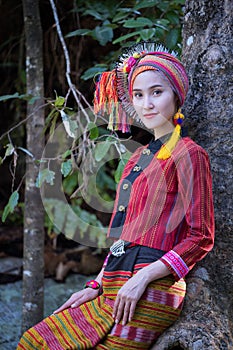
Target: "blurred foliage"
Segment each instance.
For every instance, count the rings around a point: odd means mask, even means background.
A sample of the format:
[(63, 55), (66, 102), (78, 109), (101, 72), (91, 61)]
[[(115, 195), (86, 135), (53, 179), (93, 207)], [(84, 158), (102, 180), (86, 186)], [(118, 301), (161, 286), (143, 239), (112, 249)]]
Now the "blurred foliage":
[[(71, 63), (73, 71), (72, 76), (74, 83), (81, 87), (85, 96), (80, 99), (90, 115), (85, 117), (80, 112), (80, 107), (67, 89), (64, 54), (59, 44), (54, 44), (57, 40), (56, 31), (51, 14), (46, 11), (41, 11), (44, 28), (45, 51), (44, 59), (46, 83), (46, 90), (50, 97), (46, 98), (47, 108), (47, 114), (44, 131), (47, 138), (53, 137), (59, 124), (63, 125), (66, 137), (73, 140), (71, 146), (60, 153), (56, 158), (62, 178), (62, 188), (67, 199), (67, 204), (56, 198), (46, 199), (44, 203), (47, 212), (46, 225), (49, 234), (64, 232), (69, 238), (73, 238), (78, 229), (80, 236), (88, 235), (91, 241), (100, 246), (104, 243), (105, 237), (103, 233), (103, 213), (109, 212), (115, 193), (116, 185), (119, 181), (125, 165), (130, 155), (123, 142), (116, 133), (106, 130), (106, 126), (99, 125), (86, 100), (90, 100), (90, 79), (102, 72), (113, 68), (113, 63), (119, 56), (121, 49), (141, 40), (154, 41), (180, 53), (181, 49), (181, 28), (184, 0), (148, 0), (111, 1), (77, 0), (76, 3), (65, 2), (57, 5), (62, 14), (62, 29), (68, 46)], [(51, 159), (36, 160), (27, 148), (21, 144), (17, 147), (16, 138), (12, 140), (9, 134), (16, 133), (14, 129), (1, 138), (2, 147), (0, 161), (0, 166), (10, 159), (13, 165), (11, 193), (8, 202), (2, 212), (2, 222), (6, 221), (9, 215), (14, 216), (15, 209), (20, 202), (20, 187), (23, 181), (19, 180), (15, 186), (15, 171), (20, 153), (29, 156), (35, 161), (41, 163), (41, 168), (36, 181), (36, 185), (39, 189), (48, 184), (53, 187), (57, 174), (51, 167)], [(17, 91), (12, 93), (12, 88), (3, 92), (0, 102), (18, 101), (17, 108), (22, 101), (34, 103), (35, 97), (25, 95), (25, 69), (22, 63), (25, 59), (22, 53), (22, 36), (20, 40), (19, 50), (15, 57), (20, 53), (17, 74), (17, 81), (13, 84)], [(97, 197), (101, 199), (98, 209), (102, 215), (96, 214), (80, 194), (80, 189), (84, 191), (88, 203), (96, 201)], [(6, 48), (12, 43), (7, 38), (5, 43), (0, 49)], [(85, 223), (81, 226), (77, 220), (77, 214)], [(64, 93), (55, 93), (55, 99), (50, 98), (56, 89)], [(71, 215), (67, 205), (72, 209), (75, 215)], [(22, 106), (16, 112), (22, 114)], [(67, 6), (65, 11), (58, 6)], [(10, 67), (8, 63), (6, 59), (3, 64)], [(15, 108), (12, 102), (9, 108)]]
[[(70, 38), (76, 36), (89, 36), (103, 46), (109, 43), (118, 44), (122, 47), (129, 46), (132, 42), (147, 41), (153, 41), (164, 44), (169, 49), (176, 49), (179, 54), (181, 47), (181, 24), (183, 13), (182, 7), (185, 3), (185, 0), (160, 1), (160, 0), (141, 1), (137, 0), (133, 1), (118, 1), (114, 0), (110, 2), (107, 0), (99, 2), (92, 0), (87, 1), (83, 0), (78, 0), (75, 11), (83, 18), (85, 23), (90, 24), (90, 28), (80, 28), (68, 33), (65, 37)], [(116, 50), (115, 55), (111, 52), (109, 57), (105, 55), (102, 59), (105, 62), (99, 62), (84, 72), (80, 78), (87, 80), (104, 71), (111, 68), (111, 63), (116, 60), (119, 54), (119, 50)]]
[(53, 237), (54, 233), (58, 234), (64, 231), (67, 238), (77, 240), (78, 242), (83, 241), (88, 245), (96, 246), (101, 248), (106, 246), (106, 233), (102, 224), (98, 219), (95, 214), (91, 213), (86, 210), (81, 208), (82, 201), (76, 200), (71, 204), (66, 203), (58, 199), (54, 198), (50, 198), (44, 202), (46, 213), (47, 213), (45, 225), (48, 230), (48, 235)]

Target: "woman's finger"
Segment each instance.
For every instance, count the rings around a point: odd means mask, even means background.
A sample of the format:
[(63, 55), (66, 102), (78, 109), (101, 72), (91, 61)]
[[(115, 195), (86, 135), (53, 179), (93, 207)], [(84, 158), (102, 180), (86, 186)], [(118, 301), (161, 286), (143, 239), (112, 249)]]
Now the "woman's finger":
[(77, 295), (72, 295), (68, 300), (57, 309), (53, 312), (55, 314), (64, 310), (68, 308), (75, 302), (77, 297), (75, 296)]
[(119, 323), (120, 319), (121, 320), (125, 304), (125, 301), (121, 298), (118, 304), (115, 314), (116, 315), (115, 318), (115, 323)]
[(123, 313), (122, 324), (123, 326), (126, 325), (127, 321), (128, 322), (130, 310), (131, 310), (131, 302), (129, 301), (125, 303)]
[(115, 301), (114, 304), (113, 310), (112, 317), (115, 319), (118, 307), (120, 300), (121, 299), (117, 296)]
[(65, 303), (56, 310), (54, 311), (54, 315), (55, 314), (64, 310), (70, 307), (72, 308), (77, 307), (78, 307), (84, 303), (89, 301), (92, 300), (98, 296), (98, 290), (90, 289), (92, 288), (89, 288), (82, 290), (73, 294)]
[(135, 310), (137, 303), (137, 301), (133, 301), (132, 303), (131, 301), (130, 307), (128, 319), (129, 322), (131, 322), (133, 318)]

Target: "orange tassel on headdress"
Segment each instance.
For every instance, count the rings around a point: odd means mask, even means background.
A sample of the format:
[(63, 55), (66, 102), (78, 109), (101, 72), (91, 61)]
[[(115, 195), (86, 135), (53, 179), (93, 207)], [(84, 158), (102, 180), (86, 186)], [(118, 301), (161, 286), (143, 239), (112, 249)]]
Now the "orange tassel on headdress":
[(109, 126), (108, 124), (109, 129), (113, 130), (113, 123), (114, 125), (113, 116), (113, 111), (117, 107), (118, 101), (118, 99), (116, 89), (116, 75), (114, 69), (113, 71), (105, 72), (102, 73), (99, 80), (96, 85), (96, 88), (94, 98), (94, 112), (97, 114), (105, 115), (105, 113), (109, 114)]
[(126, 114), (119, 103), (116, 84), (117, 84), (116, 79), (116, 74), (115, 69), (111, 71), (103, 72), (100, 77), (96, 84), (96, 88), (94, 98), (94, 110), (95, 114), (99, 114), (103, 116), (108, 113), (108, 129), (113, 130), (120, 130), (123, 132), (129, 132), (129, 126)]

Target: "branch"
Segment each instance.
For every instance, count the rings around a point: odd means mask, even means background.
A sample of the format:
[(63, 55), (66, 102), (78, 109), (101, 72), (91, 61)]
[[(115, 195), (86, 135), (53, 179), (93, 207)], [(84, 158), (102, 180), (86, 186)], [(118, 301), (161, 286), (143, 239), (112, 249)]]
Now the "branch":
[(85, 116), (88, 123), (90, 122), (90, 121), (89, 117), (81, 103), (78, 94), (85, 100), (84, 96), (83, 96), (79, 91), (77, 95), (77, 91), (74, 85), (71, 80), (70, 74), (71, 74), (69, 53), (62, 33), (58, 17), (57, 10), (55, 4), (53, 0), (50, 0), (50, 2), (52, 9), (56, 25), (58, 36), (60, 40), (64, 53), (66, 64), (66, 77), (68, 85), (72, 92), (77, 103)]
[(30, 114), (24, 119), (22, 120), (14, 126), (12, 127), (7, 131), (0, 136), (0, 141), (6, 136), (8, 136), (9, 139), (9, 134), (21, 125), (27, 122), (35, 113), (36, 112), (42, 108), (46, 107), (49, 103), (46, 103), (42, 105), (37, 108)]

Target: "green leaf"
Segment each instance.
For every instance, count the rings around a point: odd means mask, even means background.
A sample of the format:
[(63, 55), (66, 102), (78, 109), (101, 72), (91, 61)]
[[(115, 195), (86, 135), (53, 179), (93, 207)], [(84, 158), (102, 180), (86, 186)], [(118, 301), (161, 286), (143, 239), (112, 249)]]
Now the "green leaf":
[(173, 48), (176, 46), (179, 36), (179, 30), (176, 28), (174, 28), (170, 30), (166, 37), (166, 46), (167, 46), (172, 49)]
[(119, 183), (120, 180), (125, 166), (126, 165), (126, 161), (123, 159), (121, 159), (115, 172), (114, 177), (116, 183)]
[(103, 72), (107, 70), (107, 66), (102, 67), (98, 66), (94, 66), (94, 67), (87, 69), (81, 77), (81, 79), (86, 80), (90, 79), (97, 75), (97, 74), (101, 74)]
[(72, 164), (71, 160), (68, 160), (66, 161), (61, 164), (61, 172), (64, 177), (67, 177), (70, 173), (72, 169)]
[(108, 153), (110, 146), (113, 144), (107, 141), (104, 142), (101, 142), (97, 143), (97, 144), (94, 151), (94, 155), (97, 162), (101, 161), (105, 156)]
[(149, 27), (153, 26), (153, 22), (147, 18), (143, 17), (137, 17), (139, 18), (127, 20), (124, 24), (123, 27), (130, 28), (135, 28), (149, 26)]
[(141, 31), (135, 31), (137, 32), (130, 33), (122, 36), (113, 41), (113, 44), (117, 44), (118, 43), (126, 40), (131, 37), (133, 37), (137, 35), (140, 35)]
[(164, 41), (164, 37), (166, 33), (165, 34), (165, 29), (164, 29), (157, 27), (156, 30), (156, 38), (159, 43)]
[(78, 180), (78, 173), (76, 172), (72, 172), (71, 174), (66, 177), (63, 181), (62, 185), (65, 192), (67, 194), (70, 196), (75, 190), (77, 187), (79, 183)]
[(105, 46), (107, 42), (111, 42), (113, 37), (113, 32), (112, 28), (107, 27), (107, 24), (111, 23), (109, 21), (105, 21), (102, 26), (97, 26), (94, 31), (93, 33), (93, 37), (97, 40), (99, 41), (100, 45)]
[(66, 203), (62, 201), (54, 199), (54, 204), (53, 211), (54, 215), (53, 219), (54, 227), (58, 233), (63, 231), (67, 214), (68, 207), (68, 203)]
[(88, 226), (88, 224), (83, 222), (82, 223), (81, 227), (77, 227), (79, 226), (79, 220), (77, 220), (77, 215), (72, 210), (68, 210), (67, 212), (65, 224), (64, 231), (65, 236), (70, 239), (73, 239), (76, 233), (77, 229), (81, 237), (83, 238), (82, 232), (83, 233), (87, 230)]
[(88, 122), (87, 128), (90, 133), (90, 139), (92, 139), (92, 140), (97, 138), (99, 136), (99, 132), (98, 128), (94, 122), (90, 122), (89, 124)]
[(103, 167), (101, 167), (96, 176), (96, 184), (97, 188), (101, 190), (101, 193), (103, 197), (104, 197), (106, 193), (107, 195), (105, 198), (109, 198), (106, 200), (111, 201), (112, 201), (112, 199), (107, 192), (108, 191), (110, 190), (115, 191), (116, 189), (116, 184), (113, 178), (107, 173), (106, 169), (104, 170), (103, 171)]
[(156, 24), (154, 25), (164, 30), (168, 31), (169, 21), (170, 20), (164, 19), (158, 19), (160, 20), (156, 20), (154, 24)]
[(76, 130), (78, 129), (78, 125), (76, 121), (71, 119), (62, 109), (60, 112), (62, 119), (63, 124), (67, 133), (70, 137), (75, 138), (76, 136)]
[(52, 136), (54, 135), (54, 133), (57, 123), (57, 119), (59, 115), (59, 113), (55, 113), (53, 118), (52, 119), (50, 123), (49, 135)]
[(35, 162), (36, 164), (47, 163), (47, 160), (42, 158), (40, 159), (36, 159)]
[(170, 5), (168, 1), (159, 1), (157, 4), (157, 8), (161, 11), (165, 13), (168, 12), (169, 7)]
[(63, 107), (65, 102), (65, 98), (61, 96), (57, 96), (55, 102), (55, 107)]
[(118, 25), (110, 23), (109, 24), (105, 24), (106, 27), (114, 29), (118, 28)]
[(34, 97), (30, 97), (28, 100), (28, 104), (31, 105), (39, 99), (42, 97), (39, 96), (32, 96)]
[(179, 25), (180, 21), (179, 14), (175, 12), (171, 11), (171, 12), (166, 13), (166, 17), (170, 22), (171, 23), (177, 25)]
[(114, 143), (119, 140), (118, 139), (117, 137), (113, 135), (109, 135), (106, 139), (106, 141)]
[(0, 101), (4, 101), (9, 99), (18, 98), (19, 98), (19, 93), (17, 92), (14, 94), (10, 95), (6, 95), (0, 96)]
[(71, 155), (72, 151), (71, 153), (71, 150), (69, 150), (65, 151), (62, 155), (62, 159), (66, 159), (67, 157)]
[(0, 101), (5, 101), (7, 100), (16, 98), (26, 100), (24, 101), (29, 101), (29, 104), (31, 104), (30, 100), (31, 101), (33, 100), (32, 104), (33, 102), (34, 104), (34, 101), (42, 97), (38, 96), (34, 96), (25, 94), (19, 95), (19, 93), (17, 92), (14, 94), (10, 95), (6, 95), (0, 96)]
[(18, 191), (14, 191), (11, 195), (9, 199), (9, 202), (8, 202), (11, 212), (13, 212), (18, 203), (19, 195)]
[(2, 222), (4, 223), (7, 217), (10, 213), (10, 209), (8, 203), (4, 208), (4, 210), (2, 216)]
[(47, 168), (39, 172), (38, 176), (36, 180), (36, 187), (40, 188), (43, 183), (45, 182), (51, 185), (53, 185), (54, 184), (55, 172), (50, 170)]
[(128, 15), (128, 13), (124, 12), (120, 12), (114, 16), (112, 20), (113, 24), (115, 22), (119, 22), (120, 20), (125, 19)]
[(73, 31), (69, 33), (65, 36), (66, 38), (82, 35), (82, 36), (86, 35), (90, 35), (92, 34), (92, 30), (88, 29), (80, 29)]
[(8, 156), (12, 155), (14, 151), (14, 146), (13, 145), (9, 143), (9, 144), (6, 145), (6, 150), (4, 158), (6, 158)]
[(131, 152), (127, 151), (121, 159), (116, 170), (114, 176), (116, 184), (117, 182), (118, 184), (122, 175), (122, 173), (126, 164), (130, 158), (132, 154)]
[(174, 4), (179, 5), (185, 5), (185, 0), (173, 0)]
[(0, 157), (0, 166), (2, 164), (4, 160), (2, 159), (4, 158)]
[(140, 34), (142, 39), (144, 40), (148, 40), (152, 38), (155, 34), (156, 30), (155, 28), (152, 28), (148, 29), (143, 29)]
[(138, 4), (135, 6), (134, 7), (135, 10), (142, 9), (142, 8), (146, 8), (153, 7), (157, 5), (162, 1), (160, 0), (145, 0), (143, 1), (138, 1)]
[(19, 195), (18, 191), (14, 191), (11, 195), (7, 204), (4, 209), (2, 217), (2, 222), (5, 222), (6, 219), (9, 214), (13, 212), (18, 203)]
[(13, 213), (13, 212), (15, 208), (18, 203), (19, 197), (19, 193), (18, 191), (14, 191), (11, 195), (8, 203), (10, 208), (11, 213)]
[(92, 9), (88, 9), (82, 14), (85, 15), (90, 15), (95, 18), (95, 19), (100, 20), (102, 21), (103, 19), (103, 15), (100, 13)]
[(45, 127), (46, 129), (49, 125), (51, 121), (54, 116), (54, 115), (58, 114), (58, 113), (57, 109), (53, 108), (55, 109), (52, 109), (48, 115), (45, 120)]
[[(66, 204), (62, 201), (55, 198), (48, 198), (44, 200), (44, 205), (47, 215), (46, 220), (47, 222), (45, 223), (48, 228), (50, 232), (52, 231), (58, 234), (62, 232), (66, 216), (67, 208)], [(49, 217), (49, 222), (48, 220)]]

